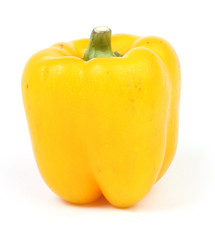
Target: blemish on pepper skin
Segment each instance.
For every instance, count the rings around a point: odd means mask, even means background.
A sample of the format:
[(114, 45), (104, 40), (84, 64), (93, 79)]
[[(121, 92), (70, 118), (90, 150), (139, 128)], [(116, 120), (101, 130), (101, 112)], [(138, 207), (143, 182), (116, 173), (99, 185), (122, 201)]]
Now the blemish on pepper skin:
[(29, 88), (29, 84), (28, 85), (27, 83), (26, 88)]
[(148, 41), (145, 43), (149, 44), (151, 42)]
[(134, 101), (133, 97), (132, 99), (130, 99), (131, 102), (135, 102)]
[(137, 88), (138, 91), (141, 91), (141, 87), (139, 87), (136, 85), (133, 87)]
[(59, 47), (62, 48), (65, 46), (62, 44), (60, 44)]

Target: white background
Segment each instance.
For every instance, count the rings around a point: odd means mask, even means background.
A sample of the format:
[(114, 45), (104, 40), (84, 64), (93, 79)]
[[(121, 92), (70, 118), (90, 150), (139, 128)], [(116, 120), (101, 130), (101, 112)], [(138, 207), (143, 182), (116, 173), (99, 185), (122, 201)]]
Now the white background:
[[(12, 1), (8, 0), (0, 2), (0, 152), (0, 239), (126, 239), (172, 239), (215, 239), (214, 227), (215, 201), (215, 156), (214, 151), (215, 137), (215, 58), (215, 18), (213, 1), (184, 0), (178, 1), (169, 0), (155, 1), (151, 0), (133, 1), (72, 0), (50, 1), (41, 0), (33, 1)], [(24, 66), (29, 57), (35, 52), (59, 41), (69, 41), (75, 39), (88, 37), (93, 27), (99, 25), (109, 25), (114, 33), (130, 33), (144, 36), (155, 35), (165, 38), (173, 45), (180, 59), (182, 72), (182, 87), (180, 111), (180, 132), (178, 150), (173, 163), (164, 177), (153, 188), (146, 198), (133, 207), (125, 210), (116, 209), (111, 206), (103, 199), (94, 204), (86, 206), (75, 206), (66, 204), (51, 192), (40, 177), (33, 155), (21, 95), (21, 79)]]

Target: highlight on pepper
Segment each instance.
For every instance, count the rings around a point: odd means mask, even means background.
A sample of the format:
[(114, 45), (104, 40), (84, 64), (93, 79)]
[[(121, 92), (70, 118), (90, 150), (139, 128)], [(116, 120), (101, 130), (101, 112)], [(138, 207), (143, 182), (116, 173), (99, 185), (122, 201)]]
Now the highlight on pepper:
[(173, 159), (176, 151), (178, 138), (178, 121), (181, 81), (179, 60), (172, 46), (165, 40), (158, 37), (144, 37), (126, 34), (118, 34), (112, 35), (109, 27), (101, 26), (93, 29), (90, 38), (58, 43), (33, 55), (26, 64), (22, 79), (22, 96), (34, 154), (41, 176), (52, 191), (61, 198), (73, 204), (85, 204), (95, 201), (103, 195), (113, 206), (124, 208), (134, 205), (146, 196), (157, 181), (165, 174)]

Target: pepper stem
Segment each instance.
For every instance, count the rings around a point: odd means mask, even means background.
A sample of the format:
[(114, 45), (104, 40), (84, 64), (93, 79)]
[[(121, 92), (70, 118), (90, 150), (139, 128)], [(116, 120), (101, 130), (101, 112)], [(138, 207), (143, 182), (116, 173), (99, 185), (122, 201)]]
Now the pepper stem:
[(100, 26), (94, 28), (91, 34), (90, 39), (89, 45), (86, 51), (84, 56), (84, 60), (87, 61), (94, 58), (99, 57), (113, 57), (122, 56), (119, 54), (113, 53), (111, 46), (111, 29), (108, 27), (104, 26)]

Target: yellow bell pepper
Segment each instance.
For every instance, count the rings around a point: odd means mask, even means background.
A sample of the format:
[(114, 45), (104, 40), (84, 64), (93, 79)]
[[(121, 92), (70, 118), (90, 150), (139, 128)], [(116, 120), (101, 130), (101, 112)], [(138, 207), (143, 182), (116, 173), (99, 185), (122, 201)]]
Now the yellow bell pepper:
[(155, 182), (162, 177), (173, 159), (176, 150), (178, 134), (178, 115), (180, 92), (180, 68), (177, 56), (171, 45), (163, 39), (156, 37), (142, 37), (124, 34), (111, 35), (111, 30), (106, 27), (98, 27), (93, 30), (90, 39), (83, 39), (65, 43), (59, 43), (37, 53), (30, 58), (25, 67), (22, 80), (22, 95), (34, 153), (40, 173), (47, 184), (58, 196), (67, 201), (77, 204), (85, 204), (96, 200), (103, 194), (110, 203), (117, 207), (128, 207), (140, 201), (150, 190)]

